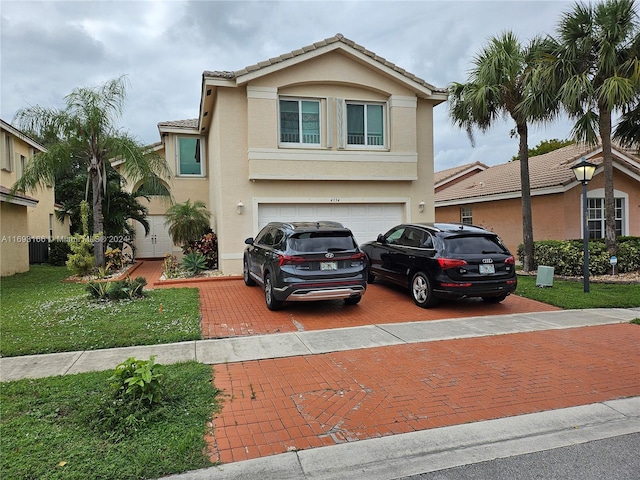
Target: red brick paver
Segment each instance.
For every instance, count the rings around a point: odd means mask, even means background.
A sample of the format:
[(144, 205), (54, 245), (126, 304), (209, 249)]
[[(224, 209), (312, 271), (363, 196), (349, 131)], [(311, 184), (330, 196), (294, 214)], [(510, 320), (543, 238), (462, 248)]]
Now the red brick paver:
[(231, 462), (302, 449), (484, 420), (511, 416), (640, 395), (640, 369), (637, 364), (640, 347), (640, 327), (628, 324), (610, 325), (384, 347), (333, 353), (214, 366), (214, 384), (223, 391), (223, 409), (214, 419), (213, 434), (207, 437), (212, 461)]
[(388, 284), (370, 284), (361, 302), (355, 306), (346, 306), (340, 301), (286, 303), (282, 311), (270, 312), (265, 305), (263, 291), (259, 286), (247, 287), (240, 278), (220, 278), (180, 281), (158, 282), (162, 269), (162, 262), (144, 261), (130, 276), (145, 276), (152, 287), (187, 287), (198, 288), (200, 292), (201, 327), (204, 338), (221, 338), (250, 335), (350, 327), (374, 324), (445, 319), (475, 316), (497, 315), (560, 310), (559, 308), (514, 295), (510, 296), (500, 304), (489, 304), (477, 299), (459, 301), (441, 302), (436, 308), (424, 309), (415, 306), (407, 290)]

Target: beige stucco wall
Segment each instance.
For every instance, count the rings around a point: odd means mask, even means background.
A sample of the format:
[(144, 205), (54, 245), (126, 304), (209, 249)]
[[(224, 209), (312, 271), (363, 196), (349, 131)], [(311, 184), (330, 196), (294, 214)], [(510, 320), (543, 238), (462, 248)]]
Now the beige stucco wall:
[(24, 234), (27, 221), (27, 207), (13, 204), (3, 201), (0, 205), (0, 276), (6, 276), (28, 271), (29, 269), (29, 259), (28, 246)]
[[(244, 238), (255, 235), (258, 223), (258, 209), (261, 203), (330, 203), (383, 203), (400, 199), (407, 207), (406, 221), (433, 221), (433, 102), (421, 99), (400, 83), (338, 53), (332, 53), (257, 79), (239, 88), (218, 88), (208, 138), (209, 166), (212, 173), (210, 197), (215, 219), (214, 229), (219, 233), (220, 268), (226, 273), (240, 274)], [(340, 98), (386, 102), (388, 138), (385, 149), (339, 149), (338, 144), (338, 121), (327, 116), (336, 115), (331, 103)], [(278, 147), (278, 101), (279, 95), (322, 98), (321, 115), (322, 146), (307, 148)], [(244, 206), (244, 212), (239, 216), (236, 206), (240, 201)], [(421, 201), (427, 206), (421, 214), (417, 208)]]

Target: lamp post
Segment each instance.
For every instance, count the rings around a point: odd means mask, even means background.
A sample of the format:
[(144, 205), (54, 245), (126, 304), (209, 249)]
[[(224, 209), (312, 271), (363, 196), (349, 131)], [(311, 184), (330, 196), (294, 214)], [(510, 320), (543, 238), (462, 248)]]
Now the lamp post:
[(583, 285), (585, 294), (589, 292), (589, 263), (588, 242), (589, 238), (588, 225), (588, 210), (587, 187), (588, 182), (592, 179), (594, 173), (597, 167), (593, 164), (586, 161), (584, 157), (581, 157), (581, 162), (575, 165), (571, 168), (577, 180), (582, 183), (583, 189), (583, 249), (584, 253), (583, 268)]

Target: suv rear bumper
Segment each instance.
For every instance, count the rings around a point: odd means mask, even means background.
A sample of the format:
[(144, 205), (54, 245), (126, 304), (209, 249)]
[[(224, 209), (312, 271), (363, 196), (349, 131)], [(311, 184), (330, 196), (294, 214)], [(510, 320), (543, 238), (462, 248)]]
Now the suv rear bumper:
[(344, 299), (363, 295), (365, 293), (366, 287), (361, 285), (353, 285), (355, 286), (336, 287), (320, 289), (308, 288), (293, 289), (287, 296), (286, 291), (291, 289), (277, 290), (278, 296), (284, 295), (283, 301), (312, 301), (323, 300)]

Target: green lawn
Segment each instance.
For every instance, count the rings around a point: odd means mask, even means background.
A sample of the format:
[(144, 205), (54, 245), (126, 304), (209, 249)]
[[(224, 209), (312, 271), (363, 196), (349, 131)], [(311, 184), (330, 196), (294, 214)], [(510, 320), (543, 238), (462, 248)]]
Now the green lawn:
[(107, 425), (109, 418), (106, 392), (111, 371), (7, 382), (0, 384), (0, 434), (2, 451), (0, 473), (1, 479), (49, 479), (80, 480), (98, 478), (105, 480), (145, 479), (158, 478), (171, 474), (212, 466), (206, 454), (205, 436), (208, 422), (219, 408), (216, 391), (212, 382), (212, 367), (194, 362), (166, 366), (167, 375), (165, 401), (143, 420), (134, 423), (125, 418), (115, 429), (112, 422)]
[(536, 276), (519, 275), (518, 280), (517, 295), (560, 307), (566, 309), (601, 308), (625, 308), (640, 307), (640, 284), (609, 284), (590, 282), (590, 292), (584, 293), (583, 282), (566, 280), (554, 279), (552, 287), (536, 287)]
[(147, 298), (114, 302), (100, 302), (89, 299), (85, 284), (64, 282), (69, 273), (66, 267), (57, 267), (34, 265), (29, 272), (2, 278), (0, 285), (0, 356), (10, 356), (84, 350), (175, 342), (201, 339), (198, 292), (196, 288), (184, 288), (145, 290)]

